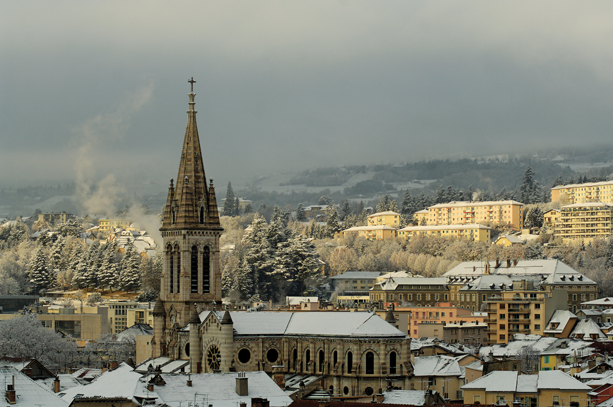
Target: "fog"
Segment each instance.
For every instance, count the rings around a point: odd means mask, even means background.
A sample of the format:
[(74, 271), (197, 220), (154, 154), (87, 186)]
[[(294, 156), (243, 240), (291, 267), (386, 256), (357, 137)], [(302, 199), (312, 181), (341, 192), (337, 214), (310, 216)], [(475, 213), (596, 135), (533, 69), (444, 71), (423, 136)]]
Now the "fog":
[(175, 178), (186, 124), (188, 79), (194, 76), (199, 128), (207, 177), (237, 184), (259, 174), (342, 164), (366, 164), (503, 153), (527, 152), (552, 146), (583, 146), (611, 142), (613, 65), (613, 5), (609, 2), (514, 1), (491, 2), (453, 1), (226, 1), (222, 2), (102, 1), (38, 1), (0, 3), (0, 186), (75, 181), (80, 199), (94, 211), (113, 205), (116, 194), (125, 194), (125, 181), (158, 185), (165, 192), (170, 178)]

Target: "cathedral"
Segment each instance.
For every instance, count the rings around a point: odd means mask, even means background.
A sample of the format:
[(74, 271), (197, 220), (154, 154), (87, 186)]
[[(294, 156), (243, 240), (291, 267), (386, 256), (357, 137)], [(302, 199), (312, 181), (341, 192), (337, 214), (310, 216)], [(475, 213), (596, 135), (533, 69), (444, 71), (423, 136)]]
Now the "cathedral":
[(151, 342), (153, 358), (167, 357), (171, 360), (189, 360), (191, 373), (264, 370), (273, 376), (283, 388), (285, 378), (296, 374), (311, 378), (317, 386), (337, 395), (351, 396), (370, 395), (389, 387), (407, 389), (413, 369), (410, 359), (410, 338), (396, 327), (391, 310), (385, 320), (371, 312), (314, 311), (280, 312), (265, 311), (257, 312), (222, 311), (220, 254), (219, 241), (222, 232), (212, 178), (207, 185), (196, 120), (194, 82), (193, 77), (189, 82), (191, 86), (187, 123), (176, 184), (171, 179), (161, 229), (164, 260), (160, 294), (153, 311), (154, 321), (154, 334)]

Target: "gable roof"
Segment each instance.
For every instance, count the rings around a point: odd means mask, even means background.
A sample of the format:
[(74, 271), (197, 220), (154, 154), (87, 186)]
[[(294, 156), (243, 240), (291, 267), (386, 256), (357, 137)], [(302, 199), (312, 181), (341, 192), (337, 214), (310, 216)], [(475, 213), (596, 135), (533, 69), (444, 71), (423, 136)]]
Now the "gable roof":
[(31, 406), (42, 405), (52, 407), (67, 407), (68, 403), (60, 398), (54, 393), (38, 384), (33, 380), (13, 367), (0, 367), (0, 380), (4, 383), (10, 383), (14, 377), (15, 383), (15, 387), (17, 398), (17, 402), (16, 406)]
[(534, 375), (520, 375), (515, 371), (494, 371), (461, 387), (463, 390), (472, 389), (481, 389), (487, 392), (527, 392), (534, 393), (539, 390), (549, 389), (558, 390), (583, 390), (587, 391), (591, 390), (590, 386), (583, 383), (569, 375), (559, 370), (553, 370), (549, 371), (539, 371), (539, 373)]

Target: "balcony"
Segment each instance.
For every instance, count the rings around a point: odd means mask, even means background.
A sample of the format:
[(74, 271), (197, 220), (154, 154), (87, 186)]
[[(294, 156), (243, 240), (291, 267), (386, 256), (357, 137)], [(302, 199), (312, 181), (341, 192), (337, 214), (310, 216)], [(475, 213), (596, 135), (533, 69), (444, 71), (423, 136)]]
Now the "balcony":
[(497, 318), (489, 318), (489, 317), (484, 320), (485, 323), (495, 323), (497, 322)]

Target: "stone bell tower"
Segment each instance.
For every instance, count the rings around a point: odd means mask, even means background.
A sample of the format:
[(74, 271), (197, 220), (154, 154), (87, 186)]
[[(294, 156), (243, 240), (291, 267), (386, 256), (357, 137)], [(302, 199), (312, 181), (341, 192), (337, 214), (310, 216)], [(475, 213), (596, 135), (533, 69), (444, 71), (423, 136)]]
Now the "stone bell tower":
[(170, 330), (187, 325), (195, 305), (198, 310), (221, 303), (221, 276), (219, 242), (222, 231), (212, 178), (207, 186), (196, 120), (196, 114), (193, 87), (195, 82), (192, 78), (188, 81), (191, 85), (187, 123), (176, 184), (171, 180), (161, 229), (164, 260), (160, 295), (154, 311), (154, 355), (167, 353), (166, 345), (173, 347), (167, 342)]

